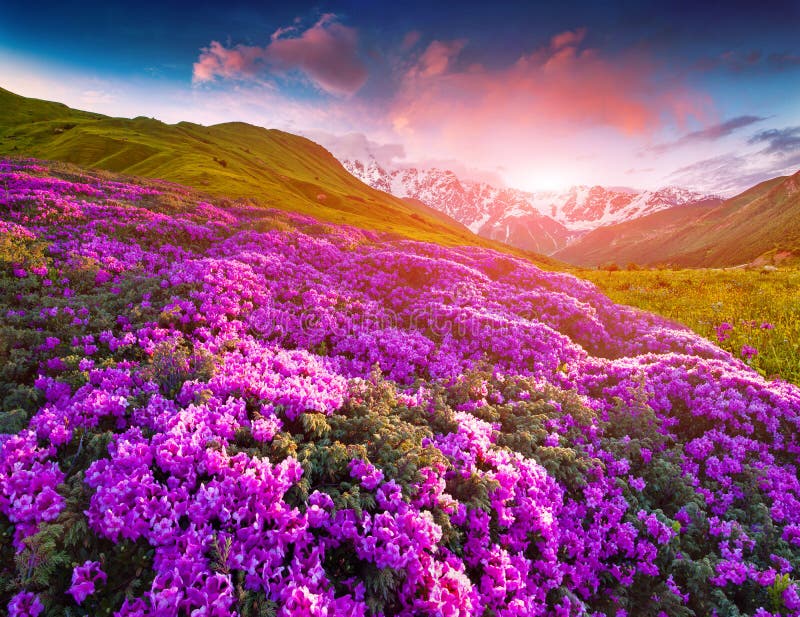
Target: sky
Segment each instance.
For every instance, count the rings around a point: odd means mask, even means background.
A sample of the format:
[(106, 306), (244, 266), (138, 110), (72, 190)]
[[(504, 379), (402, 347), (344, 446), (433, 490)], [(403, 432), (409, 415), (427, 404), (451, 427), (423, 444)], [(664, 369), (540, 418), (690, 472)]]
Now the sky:
[(565, 1), (546, 3), (400, 1), (388, 2), (128, 2), (86, 0), (78, 7), (65, 2), (0, 2), (0, 86), (19, 94), (63, 102), (77, 108), (124, 117), (149, 116), (171, 123), (185, 120), (207, 124), (236, 120), (307, 135), (341, 158), (373, 157), (386, 166), (447, 167), (466, 177), (529, 190), (553, 190), (581, 183), (649, 189), (672, 185), (731, 196), (760, 181), (800, 170), (800, 0), (745, 2), (645, 2)]

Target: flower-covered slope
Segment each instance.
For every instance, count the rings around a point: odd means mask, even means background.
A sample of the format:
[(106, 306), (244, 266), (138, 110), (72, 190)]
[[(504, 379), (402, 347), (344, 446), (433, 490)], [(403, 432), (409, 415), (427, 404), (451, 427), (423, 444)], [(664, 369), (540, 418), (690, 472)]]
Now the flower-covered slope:
[(586, 282), (489, 250), (391, 240), (378, 234), (228, 202), (211, 204), (177, 185), (131, 183), (26, 160), (0, 163), (0, 534), (0, 604), (10, 615), (614, 615), (800, 615), (800, 548), (800, 390), (784, 382), (769, 382), (707, 340), (654, 316), (615, 305)]

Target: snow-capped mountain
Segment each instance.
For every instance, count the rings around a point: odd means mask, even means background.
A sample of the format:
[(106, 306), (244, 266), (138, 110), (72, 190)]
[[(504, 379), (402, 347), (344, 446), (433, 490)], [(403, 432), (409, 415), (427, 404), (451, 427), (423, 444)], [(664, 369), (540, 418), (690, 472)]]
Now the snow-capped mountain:
[(562, 193), (526, 193), (535, 208), (561, 222), (570, 229), (586, 231), (639, 218), (665, 209), (719, 198), (678, 187), (671, 186), (652, 191), (637, 191), (599, 186), (575, 186)]
[(342, 163), (348, 171), (370, 186), (402, 198), (412, 198), (440, 211), (461, 223), (477, 234), (527, 250), (549, 254), (568, 244), (574, 233), (552, 218), (543, 214), (533, 207), (523, 192), (511, 189), (497, 188), (486, 183), (463, 180), (450, 171), (437, 169), (422, 170), (414, 168), (386, 169), (373, 159), (366, 163), (347, 159)]
[(588, 231), (604, 226), (634, 219), (672, 207), (708, 200), (709, 196), (676, 187), (668, 187), (655, 191), (639, 191), (623, 188), (577, 186), (562, 192), (530, 192), (509, 188), (499, 188), (486, 183), (461, 179), (453, 172), (441, 169), (395, 168), (382, 167), (374, 158), (366, 161), (346, 160), (342, 163), (350, 173), (371, 186), (399, 197), (416, 199), (462, 223), (475, 233), (525, 249), (550, 254), (565, 246)]

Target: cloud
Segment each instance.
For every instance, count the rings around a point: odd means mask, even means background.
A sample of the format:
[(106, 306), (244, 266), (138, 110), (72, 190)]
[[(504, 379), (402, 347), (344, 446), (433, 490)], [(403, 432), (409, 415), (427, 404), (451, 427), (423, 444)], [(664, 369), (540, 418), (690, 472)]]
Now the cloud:
[(783, 129), (770, 129), (755, 134), (748, 142), (752, 145), (767, 144), (767, 147), (755, 152), (732, 152), (699, 161), (680, 168), (671, 174), (672, 181), (688, 187), (728, 195), (736, 194), (760, 182), (782, 175), (791, 175), (800, 168), (800, 127), (788, 127)]
[(682, 167), (674, 171), (669, 177), (673, 183), (689, 188), (718, 193), (729, 196), (764, 179), (763, 170), (747, 170), (748, 164), (747, 157), (730, 153), (709, 158)]
[(318, 143), (330, 151), (337, 158), (341, 161), (349, 159), (353, 159), (365, 161), (374, 158), (381, 166), (392, 167), (397, 160), (404, 159), (406, 155), (403, 145), (396, 143), (380, 143), (369, 139), (362, 133), (350, 133), (339, 135), (319, 130), (303, 131), (303, 135)]
[(456, 58), (466, 44), (464, 40), (449, 41), (451, 42), (434, 41), (428, 46), (420, 58), (416, 65), (412, 67), (406, 75), (406, 79), (418, 77), (431, 77), (442, 75), (448, 68), (452, 60)]
[(284, 27), (280, 27), (270, 36), (270, 40), (273, 41), (277, 40), (284, 35), (293, 33), (298, 30), (297, 26), (288, 26)]
[(557, 34), (551, 38), (551, 47), (556, 50), (565, 48), (566, 47), (576, 46), (582, 42), (585, 37), (587, 31), (586, 28), (578, 28), (578, 29)]
[(487, 183), (499, 188), (505, 187), (505, 182), (499, 172), (474, 168), (457, 159), (425, 159), (409, 161), (404, 146), (398, 143), (382, 143), (370, 139), (362, 133), (350, 133), (339, 135), (319, 130), (302, 131), (303, 135), (326, 148), (340, 161), (355, 160), (366, 162), (373, 158), (384, 169), (402, 169), (415, 167), (421, 169), (439, 169), (452, 171), (461, 179)]
[(768, 64), (773, 68), (778, 70), (782, 70), (794, 68), (800, 68), (800, 55), (789, 53), (773, 53), (768, 56), (767, 59)]
[(402, 41), (401, 46), (402, 49), (407, 50), (413, 48), (419, 41), (421, 37), (421, 33), (416, 30), (411, 30), (406, 33)]
[(726, 69), (735, 73), (748, 73), (782, 71), (800, 68), (800, 56), (795, 53), (790, 52), (772, 53), (766, 56), (759, 50), (729, 50), (716, 56), (703, 58), (698, 61), (696, 68), (702, 71), (708, 71), (718, 69)]
[(651, 146), (647, 150), (651, 152), (660, 154), (680, 147), (700, 142), (706, 142), (719, 140), (730, 135), (740, 129), (765, 120), (764, 117), (749, 115), (742, 115), (730, 119), (721, 123), (715, 124), (700, 130), (694, 131), (687, 134), (674, 141)]
[(462, 132), (467, 140), (479, 138), (482, 131), (493, 132), (501, 125), (507, 127), (511, 134), (533, 134), (538, 127), (545, 133), (557, 125), (610, 127), (626, 134), (638, 134), (650, 131), (667, 123), (683, 124), (689, 116), (703, 116), (708, 100), (666, 76), (642, 54), (628, 54), (606, 59), (598, 50), (582, 48), (585, 28), (554, 35), (546, 47), (520, 57), (510, 66), (492, 70), (478, 64), (459, 68), (457, 61), (466, 41), (433, 41), (405, 73), (390, 112), (394, 127), (405, 135), (428, 132), (445, 138)]
[(760, 64), (762, 59), (762, 53), (757, 50), (753, 50), (745, 52), (730, 50), (721, 54), (719, 59), (722, 65), (732, 70), (739, 72)]
[(682, 138), (689, 141), (699, 141), (697, 140), (707, 141), (716, 140), (727, 136), (739, 129), (764, 120), (765, 118), (759, 116), (747, 115), (741, 115), (733, 118), (721, 123), (713, 125), (704, 129), (692, 132)]
[(111, 104), (117, 102), (117, 96), (113, 93), (98, 89), (90, 89), (82, 91), (81, 98), (84, 103), (88, 105), (93, 106), (100, 104)]
[(203, 49), (197, 61), (193, 66), (193, 82), (199, 83), (212, 81), (217, 78), (247, 80), (256, 80), (265, 75), (283, 74), (294, 71), (302, 73), (308, 80), (327, 93), (339, 96), (349, 96), (358, 91), (367, 79), (367, 71), (358, 54), (358, 39), (356, 30), (338, 23), (334, 14), (325, 14), (311, 27), (301, 32), (297, 25), (277, 29), (272, 35), (270, 41), (265, 47), (240, 45), (227, 47), (215, 40)]
[(507, 188), (507, 184), (500, 171), (493, 171), (489, 169), (478, 169), (456, 159), (424, 159), (413, 163), (400, 164), (399, 167), (415, 167), (421, 169), (438, 169), (451, 171), (461, 180), (486, 183), (496, 188)]
[(781, 129), (771, 129), (762, 131), (752, 136), (747, 142), (751, 144), (759, 144), (766, 143), (767, 147), (762, 152), (766, 154), (777, 154), (779, 155), (796, 152), (800, 152), (800, 126), (794, 126)]
[[(593, 181), (618, 183), (631, 179), (620, 164), (608, 174), (612, 159), (633, 143), (639, 143), (662, 128), (686, 127), (691, 117), (702, 121), (713, 114), (710, 97), (687, 86), (680, 77), (639, 49), (612, 54), (587, 46), (588, 32), (583, 28), (555, 34), (541, 47), (521, 55), (507, 64), (490, 66), (471, 62), (467, 40), (434, 41), (396, 68), (396, 88), (384, 104), (388, 124), (414, 160), (457, 158), (476, 168), (497, 169), (501, 164), (510, 170), (503, 173), (509, 185), (535, 188), (566, 186), (587, 177)], [(578, 155), (596, 156), (602, 160), (580, 161)]]
[(210, 45), (202, 50), (198, 59), (193, 66), (193, 81), (198, 82), (210, 81), (217, 77), (229, 78), (250, 76), (254, 76), (259, 70), (258, 63), (263, 59), (264, 49), (239, 45), (234, 48), (229, 49), (216, 41), (211, 41)]

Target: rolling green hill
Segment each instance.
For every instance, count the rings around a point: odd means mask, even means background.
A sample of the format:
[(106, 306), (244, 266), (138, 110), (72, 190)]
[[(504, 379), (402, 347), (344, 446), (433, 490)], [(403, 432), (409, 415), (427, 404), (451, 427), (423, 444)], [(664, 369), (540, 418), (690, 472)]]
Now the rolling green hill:
[(595, 230), (556, 254), (556, 258), (580, 265), (594, 266), (610, 262), (652, 265), (662, 263), (684, 267), (715, 267), (748, 264), (762, 257), (778, 253), (800, 255), (800, 172), (788, 177), (779, 177), (759, 184), (715, 207), (706, 204), (673, 208), (632, 221)]
[(149, 118), (115, 118), (72, 109), (62, 104), (23, 97), (0, 88), (0, 154), (55, 160), (132, 175), (162, 179), (188, 185), (214, 196), (249, 199), (266, 206), (308, 214), (326, 221), (393, 233), (410, 238), (453, 245), (503, 246), (480, 238), (447, 217), (373, 189), (350, 175), (328, 151), (308, 139), (287, 133), (237, 122), (206, 126), (185, 122), (171, 125)]
[(569, 263), (589, 267), (599, 266), (613, 262), (622, 265), (633, 262), (639, 264), (653, 264), (666, 261), (674, 252), (673, 235), (678, 234), (713, 209), (719, 201), (674, 207), (635, 219), (612, 225), (604, 226), (594, 230), (581, 237), (577, 242), (557, 251), (557, 257)]

